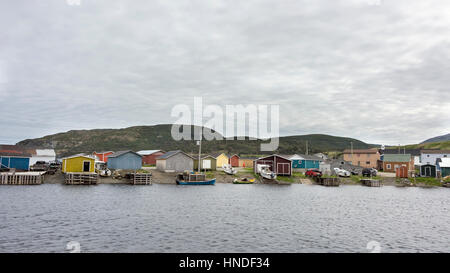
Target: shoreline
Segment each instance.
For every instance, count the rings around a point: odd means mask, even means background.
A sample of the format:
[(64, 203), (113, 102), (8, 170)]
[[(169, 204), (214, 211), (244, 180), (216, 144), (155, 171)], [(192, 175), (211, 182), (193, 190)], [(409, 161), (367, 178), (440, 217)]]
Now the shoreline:
[[(254, 184), (278, 184), (273, 182), (265, 182), (261, 183), (259, 179), (254, 174), (247, 171), (241, 171), (236, 175), (229, 175), (220, 171), (206, 172), (209, 178), (215, 177), (218, 184), (232, 184), (234, 179), (239, 178), (256, 178), (257, 182)], [(433, 188), (443, 188), (442, 186), (428, 185), (423, 183), (409, 184), (403, 184), (396, 181), (395, 177), (376, 177), (375, 180), (381, 180), (383, 186), (408, 187)], [(175, 179), (176, 173), (166, 173), (153, 169), (151, 170), (152, 176), (152, 184), (171, 184), (176, 185)], [(287, 182), (280, 179), (280, 185), (300, 184), (309, 185), (319, 185), (310, 178), (295, 175), (290, 178), (291, 181)], [(60, 171), (53, 175), (44, 175), (43, 184), (64, 184), (64, 176)], [(124, 178), (122, 179), (115, 179), (111, 177), (100, 177), (97, 184), (130, 184), (130, 180)], [(340, 178), (340, 185), (363, 186), (360, 181), (356, 181), (351, 178)]]

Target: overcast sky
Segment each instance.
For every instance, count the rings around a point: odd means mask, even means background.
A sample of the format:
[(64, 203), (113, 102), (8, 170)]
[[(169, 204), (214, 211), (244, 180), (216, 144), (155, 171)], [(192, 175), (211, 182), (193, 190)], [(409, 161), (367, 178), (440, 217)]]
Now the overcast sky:
[(0, 143), (9, 143), (74, 129), (117, 128), (175, 122), (176, 118), (170, 117), (172, 107), (180, 103), (193, 104), (193, 96), (202, 96), (204, 104), (280, 104), (280, 135), (320, 133), (352, 137), (371, 143), (390, 144), (417, 143), (430, 137), (450, 133), (450, 1), (374, 0), (311, 0), (307, 1), (261, 0), (170, 1), (80, 0), (81, 5), (68, 5), (78, 0), (13, 0), (0, 3)]

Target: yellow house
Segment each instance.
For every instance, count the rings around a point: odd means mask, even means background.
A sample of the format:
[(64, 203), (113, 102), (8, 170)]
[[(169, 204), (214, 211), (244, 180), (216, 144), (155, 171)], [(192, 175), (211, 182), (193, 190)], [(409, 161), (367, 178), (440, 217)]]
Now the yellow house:
[(69, 157), (63, 158), (62, 165), (62, 172), (65, 173), (72, 173), (70, 172), (79, 173), (79, 172), (94, 173), (95, 171), (95, 159), (91, 157), (80, 155), (77, 155)]
[(223, 165), (228, 164), (229, 164), (229, 157), (224, 153), (217, 153), (212, 155), (215, 159), (216, 157), (216, 164), (217, 168), (222, 168)]

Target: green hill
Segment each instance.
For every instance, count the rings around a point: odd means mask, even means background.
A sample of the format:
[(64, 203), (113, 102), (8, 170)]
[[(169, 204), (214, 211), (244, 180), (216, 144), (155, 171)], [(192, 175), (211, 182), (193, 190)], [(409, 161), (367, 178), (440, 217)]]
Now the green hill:
[[(73, 130), (68, 132), (51, 135), (40, 138), (24, 140), (16, 144), (24, 146), (33, 147), (54, 148), (59, 156), (64, 156), (84, 152), (89, 153), (95, 151), (141, 150), (148, 149), (161, 149), (166, 151), (180, 149), (187, 152), (194, 153), (198, 151), (195, 141), (176, 141), (171, 138), (171, 125), (167, 124), (162, 125), (148, 126), (139, 126), (120, 129)], [(282, 154), (305, 153), (307, 141), (310, 153), (334, 151), (341, 151), (350, 147), (352, 141), (355, 149), (369, 148), (374, 146), (352, 138), (339, 137), (317, 134), (308, 135), (280, 137), (280, 142), (279, 149), (274, 152)], [(209, 153), (223, 151), (228, 153), (249, 154), (262, 154), (259, 149), (261, 144), (269, 141), (255, 140), (242, 140), (202, 141), (202, 152)]]
[(404, 149), (402, 148), (411, 149), (433, 149), (446, 150), (450, 150), (450, 141), (443, 141), (441, 142), (435, 142), (427, 143), (415, 144), (402, 146), (399, 148)]

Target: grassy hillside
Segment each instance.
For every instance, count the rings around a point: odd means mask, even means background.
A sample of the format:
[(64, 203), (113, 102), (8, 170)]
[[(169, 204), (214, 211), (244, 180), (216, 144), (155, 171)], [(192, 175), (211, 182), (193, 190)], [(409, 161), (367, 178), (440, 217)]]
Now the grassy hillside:
[[(176, 141), (171, 138), (171, 125), (166, 125), (145, 126), (141, 126), (119, 129), (75, 130), (35, 139), (28, 139), (20, 142), (17, 144), (29, 147), (38, 147), (55, 148), (58, 156), (65, 156), (82, 152), (105, 151), (156, 149), (161, 149), (166, 151), (180, 149), (190, 153), (199, 151), (195, 141)], [(281, 137), (279, 148), (276, 152), (282, 154), (305, 153), (307, 140), (310, 153), (334, 151), (341, 151), (350, 147), (350, 142), (353, 142), (354, 149), (374, 147), (356, 139), (316, 134), (310, 135)], [(247, 154), (262, 154), (259, 149), (262, 140), (247, 140), (202, 141), (202, 150), (206, 153), (222, 151), (230, 153)]]
[[(408, 149), (435, 149), (446, 150), (450, 150), (450, 141), (445, 141), (441, 142), (438, 142), (426, 143), (409, 145), (401, 146), (401, 149), (405, 148)], [(398, 147), (395, 148), (398, 149)]]

